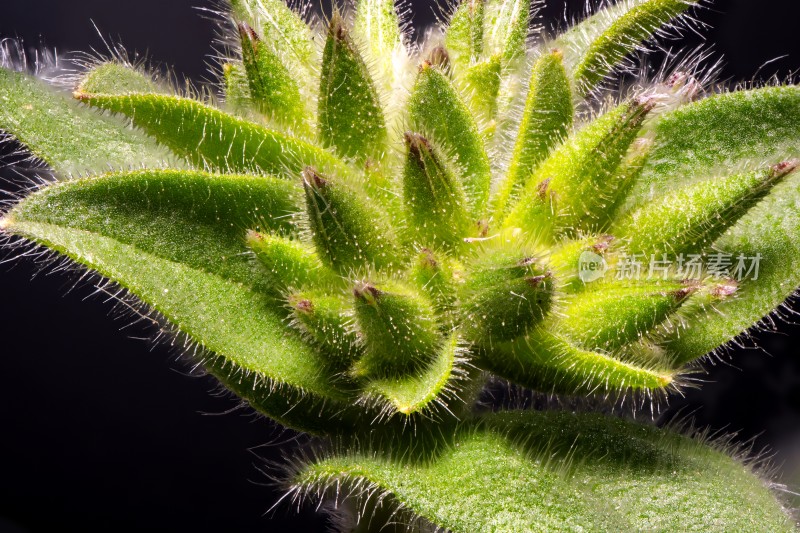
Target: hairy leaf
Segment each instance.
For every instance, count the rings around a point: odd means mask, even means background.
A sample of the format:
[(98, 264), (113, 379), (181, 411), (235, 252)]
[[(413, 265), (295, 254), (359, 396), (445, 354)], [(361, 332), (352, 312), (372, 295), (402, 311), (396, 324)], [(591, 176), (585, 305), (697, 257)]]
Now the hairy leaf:
[(590, 92), (630, 53), (636, 50), (642, 42), (648, 39), (661, 28), (696, 4), (689, 0), (620, 0), (619, 2), (602, 10), (569, 30), (556, 41), (556, 46), (565, 50), (565, 58), (578, 89), (584, 93)]
[(731, 174), (757, 170), (765, 165), (800, 157), (800, 86), (783, 86), (714, 95), (661, 116), (653, 128), (656, 138), (652, 152), (632, 193), (635, 203), (662, 195), (670, 191), (677, 185), (722, 174)]
[(473, 64), (479, 61), (483, 51), (484, 35), (485, 0), (462, 0), (454, 12), (447, 29), (445, 39), (445, 44), (451, 60), (457, 71), (466, 71)]
[(262, 37), (269, 47), (270, 51), (280, 57), (289, 71), (310, 78), (315, 70), (318, 55), (314, 45), (313, 33), (301, 16), (290, 9), (284, 0), (231, 0), (232, 14), (239, 21), (247, 22)]
[(181, 166), (182, 162), (141, 133), (125, 128), (122, 122), (112, 117), (103, 116), (72, 101), (66, 96), (56, 92), (42, 81), (24, 74), (0, 68), (0, 129), (14, 136), (35, 155), (61, 174), (78, 173), (88, 171), (103, 171), (115, 167), (164, 167), (168, 163)]
[[(243, 231), (249, 227), (286, 233), (294, 229), (285, 214), (296, 210), (299, 199), (297, 188), (284, 180), (242, 176), (217, 176), (195, 172), (145, 171), (91, 178), (52, 185), (29, 197), (17, 206), (1, 221), (5, 231), (56, 250), (119, 284), (167, 318), (172, 325), (209, 353), (211, 370), (247, 398), (264, 400), (253, 406), (291, 427), (321, 431), (324, 427), (335, 428), (336, 413), (346, 405), (348, 395), (338, 390), (319, 355), (284, 327), (280, 310), (283, 305), (267, 295), (268, 276), (248, 255)], [(324, 404), (325, 409), (276, 411), (270, 407), (302, 399), (307, 404)], [(256, 388), (236, 386), (238, 380)], [(283, 397), (273, 398), (272, 393), (280, 390)]]
[(457, 174), (466, 192), (471, 214), (477, 219), (487, 204), (491, 178), (491, 172), (489, 162), (475, 122), (465, 105), (448, 79), (438, 68), (423, 64), (409, 102), (409, 117), (411, 129), (423, 135), (444, 151), (445, 155), (451, 159), (459, 170)]
[(523, 115), (508, 172), (494, 200), (494, 217), (500, 221), (508, 205), (514, 201), (536, 167), (546, 159), (552, 149), (566, 137), (573, 121), (573, 113), (572, 96), (568, 78), (563, 66), (561, 51), (553, 51), (542, 56), (533, 66), (530, 85)]
[[(306, 107), (298, 85), (291, 73), (276, 54), (270, 50), (257, 33), (245, 23), (241, 23), (239, 29), (243, 64), (245, 68), (249, 87), (250, 98), (260, 111), (278, 123), (293, 126), (302, 125), (306, 115)], [(103, 93), (103, 91), (86, 91), (93, 92)]]
[(344, 157), (362, 159), (368, 156), (380, 159), (385, 149), (386, 129), (379, 97), (366, 66), (358, 50), (349, 35), (340, 16), (335, 15), (330, 22), (323, 59), (319, 106), (319, 123), (321, 139), (324, 145), (333, 147), (338, 154)]
[(288, 482), (295, 491), (339, 498), (359, 496), (358, 486), (370, 485), (387, 495), (386, 505), (399, 505), (432, 524), (455, 533), (503, 531), (591, 531), (750, 530), (793, 531), (793, 523), (758, 476), (722, 452), (675, 433), (596, 414), (527, 411), (494, 413), (463, 427), (427, 457), (417, 453), (388, 455), (379, 445), (363, 446), (319, 459), (299, 469)]
[(198, 166), (226, 172), (251, 172), (272, 174), (297, 180), (303, 168), (309, 165), (314, 165), (327, 170), (347, 168), (333, 156), (320, 148), (300, 140), (235, 117), (191, 99), (178, 97), (150, 94), (110, 95), (79, 93), (77, 98), (91, 105), (130, 117), (134, 124), (140, 127), (176, 153), (190, 160)]

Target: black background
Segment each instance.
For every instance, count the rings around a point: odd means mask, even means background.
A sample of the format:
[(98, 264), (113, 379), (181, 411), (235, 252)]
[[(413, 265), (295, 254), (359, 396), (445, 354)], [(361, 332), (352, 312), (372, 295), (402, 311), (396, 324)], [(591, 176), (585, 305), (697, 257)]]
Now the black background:
[[(277, 459), (290, 435), (245, 411), (221, 414), (236, 404), (229, 399), (208, 394), (216, 389), (209, 379), (188, 377), (164, 346), (149, 351), (142, 326), (119, 331), (130, 319), (115, 319), (103, 297), (90, 297), (91, 286), (69, 291), (75, 277), (43, 274), (30, 281), (37, 269), (28, 260), (0, 266), (0, 531), (269, 531), (323, 531), (325, 520), (308, 510), (298, 515), (287, 505), (265, 514), (280, 494), (260, 471), (264, 458)], [(104, 47), (90, 22), (129, 49), (146, 53), (193, 79), (203, 78), (216, 25), (195, 8), (214, 6), (202, 0), (140, 0), (132, 2), (41, 0), (3, 0), (0, 9), (0, 37), (21, 37), (31, 48), (43, 43), (62, 51)], [(704, 388), (672, 399), (669, 413), (693, 413), (698, 425), (739, 433), (739, 441), (754, 438), (755, 448), (773, 447), (786, 482), (800, 481), (800, 327), (783, 324), (776, 333), (759, 335), (759, 344), (767, 351), (738, 350), (729, 361), (710, 365)], [(727, 61), (722, 77), (749, 81), (763, 63), (788, 53), (760, 71), (760, 79), (776, 73), (784, 78), (800, 66), (799, 9), (794, 0), (720, 0), (698, 17), (712, 26), (703, 33)], [(414, 2), (417, 25), (431, 21), (435, 10), (431, 2)], [(565, 9), (559, 0), (545, 12), (548, 20), (561, 20)], [(570, 13), (579, 14), (583, 1), (570, 2)], [(697, 45), (699, 38), (691, 34), (686, 42)], [(3, 186), (14, 191), (14, 182)]]

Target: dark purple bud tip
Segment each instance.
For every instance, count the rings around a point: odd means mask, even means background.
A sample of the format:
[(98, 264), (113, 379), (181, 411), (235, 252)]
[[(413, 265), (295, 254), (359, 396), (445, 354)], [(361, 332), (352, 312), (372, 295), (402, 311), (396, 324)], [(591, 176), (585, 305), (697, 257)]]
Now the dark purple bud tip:
[(525, 278), (525, 282), (531, 286), (535, 288), (541, 286), (544, 282), (552, 277), (552, 273), (548, 271), (544, 274), (531, 277)]
[(551, 182), (551, 178), (547, 178), (541, 182), (537, 185), (537, 192), (540, 199), (544, 200), (547, 198), (549, 191), (549, 187)]
[(594, 244), (591, 245), (591, 250), (598, 254), (602, 254), (608, 249), (615, 239), (615, 237), (611, 235), (601, 235)]
[(431, 249), (426, 248), (422, 248), (420, 252), (420, 265), (422, 268), (429, 269), (433, 270), (438, 268), (438, 262), (435, 257)]
[(329, 29), (330, 33), (339, 41), (345, 40), (347, 36), (347, 32), (345, 27), (344, 20), (338, 12), (334, 12), (330, 20), (330, 24)]
[(776, 178), (783, 177), (793, 172), (800, 164), (800, 160), (792, 159), (777, 164), (771, 167), (770, 172), (770, 178)]
[(523, 267), (529, 267), (534, 265), (538, 262), (537, 258), (533, 257), (525, 257), (518, 262), (518, 266)]
[(374, 286), (368, 283), (360, 283), (354, 287), (353, 292), (355, 297), (371, 305), (374, 305), (381, 294), (381, 291)]
[(294, 303), (294, 307), (296, 311), (306, 314), (311, 314), (314, 310), (314, 306), (311, 300), (305, 299), (300, 299)]
[(314, 168), (310, 167), (306, 167), (302, 173), (303, 181), (306, 186), (316, 189), (323, 189), (328, 185), (328, 181), (319, 174)]
[(688, 286), (683, 288), (673, 291), (669, 294), (675, 299), (675, 301), (679, 303), (683, 301), (698, 290), (700, 286)]
[(735, 280), (731, 279), (727, 279), (722, 283), (712, 286), (709, 292), (712, 296), (716, 298), (723, 299), (728, 298), (732, 296), (736, 293), (738, 289), (738, 285)]
[(404, 138), (410, 152), (418, 158), (423, 151), (431, 152), (431, 147), (429, 141), (421, 135), (413, 132), (408, 131), (404, 133)]
[(256, 42), (260, 40), (259, 36), (252, 27), (245, 22), (240, 22), (238, 25), (238, 29), (241, 37), (243, 40), (246, 38), (252, 41)]

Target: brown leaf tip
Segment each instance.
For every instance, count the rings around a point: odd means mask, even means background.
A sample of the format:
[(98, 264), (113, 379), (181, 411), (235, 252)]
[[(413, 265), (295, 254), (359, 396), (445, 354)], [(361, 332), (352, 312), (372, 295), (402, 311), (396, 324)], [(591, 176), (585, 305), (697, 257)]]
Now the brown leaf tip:
[(323, 177), (312, 167), (307, 167), (303, 170), (302, 175), (304, 184), (308, 187), (311, 187), (315, 189), (322, 189), (326, 187), (329, 182)]
[(374, 305), (381, 294), (381, 291), (371, 284), (364, 282), (356, 285), (353, 290), (354, 296), (358, 299), (363, 301), (369, 304)]

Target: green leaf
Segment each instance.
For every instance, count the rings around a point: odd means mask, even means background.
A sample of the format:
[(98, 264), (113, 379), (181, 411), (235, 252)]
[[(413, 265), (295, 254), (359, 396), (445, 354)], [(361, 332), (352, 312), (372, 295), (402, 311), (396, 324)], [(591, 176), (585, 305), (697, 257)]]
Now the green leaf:
[(270, 51), (278, 56), (290, 72), (296, 73), (303, 79), (309, 80), (313, 78), (318, 55), (314, 45), (314, 36), (312, 31), (300, 15), (291, 10), (284, 0), (231, 0), (232, 14), (236, 20), (245, 22), (253, 28), (264, 40)]
[[(261, 39), (259, 35), (246, 23), (240, 23), (239, 30), (243, 64), (245, 68), (248, 81), (250, 97), (262, 114), (266, 115), (279, 124), (290, 126), (302, 126), (306, 117), (306, 107), (298, 85), (291, 73), (281, 61)], [(103, 93), (103, 91), (86, 91), (91, 92)]]
[(688, 254), (706, 251), (711, 244), (761, 200), (778, 184), (797, 168), (798, 161), (791, 161), (753, 172), (725, 177), (715, 178), (692, 184), (644, 205), (630, 213), (614, 230), (614, 235), (625, 239), (625, 249), (629, 254), (642, 253), (648, 257), (654, 253)]
[(765, 165), (800, 157), (800, 88), (792, 85), (714, 95), (661, 116), (653, 129), (656, 137), (652, 153), (632, 194), (634, 204), (663, 195), (677, 186), (699, 179), (725, 173), (738, 173), (757, 170)]
[(482, 215), (487, 203), (491, 180), (491, 170), (484, 146), (474, 120), (447, 77), (438, 68), (423, 64), (409, 102), (409, 120), (411, 129), (423, 135), (436, 146), (442, 149), (445, 155), (458, 170), (457, 175), (461, 182), (466, 194), (471, 215), (476, 221)]
[(321, 140), (325, 146), (332, 147), (342, 157), (360, 159), (371, 157), (381, 160), (386, 148), (386, 127), (379, 97), (367, 68), (358, 50), (349, 35), (340, 16), (337, 14), (332, 17), (329, 28), (323, 57), (318, 114)]
[(122, 63), (112, 61), (99, 64), (91, 69), (83, 78), (78, 88), (79, 92), (109, 94), (152, 93), (166, 94), (170, 91), (155, 82), (149, 74), (140, 71), (132, 66)]
[(530, 85), (523, 115), (508, 172), (494, 200), (494, 217), (501, 221), (508, 205), (513, 203), (536, 167), (547, 158), (553, 148), (567, 136), (573, 120), (572, 94), (560, 51), (553, 51), (542, 56), (533, 66)]
[(499, 54), (503, 60), (503, 68), (507, 67), (514, 60), (525, 56), (526, 44), (529, 30), (530, 10), (531, 0), (488, 0), (485, 10), (485, 33), (483, 53), (485, 57), (491, 57)]
[(365, 55), (374, 66), (381, 70), (381, 74), (389, 85), (394, 81), (393, 60), (398, 53), (404, 51), (403, 38), (403, 27), (406, 23), (400, 20), (396, 11), (394, 0), (359, 0), (357, 3), (353, 33), (357, 40), (365, 45)]
[(43, 82), (28, 75), (0, 68), (0, 129), (14, 136), (34, 154), (56, 171), (64, 175), (89, 171), (103, 171), (113, 167), (164, 167), (168, 162), (175, 166), (182, 166), (182, 162), (142, 134), (125, 127), (122, 122), (112, 117), (103, 116), (72, 101), (64, 95), (58, 93)]
[(307, 287), (316, 284), (335, 283), (335, 275), (326, 269), (317, 255), (312, 248), (297, 240), (293, 240), (279, 236), (261, 234), (250, 229), (247, 233), (247, 244), (258, 259), (265, 267), (275, 287), (279, 290)]
[[(605, 206), (624, 182), (612, 179), (637, 135), (646, 116), (653, 106), (652, 102), (644, 100), (624, 103), (601, 116), (570, 137), (539, 166), (528, 180), (518, 202), (504, 222), (505, 227), (521, 228), (525, 231), (532, 232), (549, 223), (547, 219), (552, 219), (557, 234), (594, 230), (604, 219)], [(548, 207), (551, 198), (555, 199), (555, 209)]]
[(223, 66), (223, 79), (225, 94), (224, 93), (226, 108), (235, 114), (246, 113), (252, 104), (252, 100), (247, 73), (243, 66), (233, 63), (225, 63)]
[[(713, 305), (712, 310), (704, 310), (702, 320), (690, 315), (663, 343), (675, 356), (677, 365), (694, 360), (737, 339), (743, 340), (746, 336), (742, 332), (764, 319), (763, 325), (769, 328), (774, 318), (766, 319), (773, 311), (780, 317), (780, 305), (793, 295), (800, 286), (800, 242), (797, 237), (800, 233), (800, 183), (796, 175), (776, 187), (771, 194), (754, 208), (713, 245), (716, 251), (708, 256), (710, 261), (716, 253), (729, 259), (732, 278), (736, 279), (740, 261), (743, 261), (742, 280), (732, 295)], [(755, 271), (748, 271), (754, 265), (758, 265), (757, 280)]]
[(462, 327), (468, 340), (488, 345), (516, 338), (541, 321), (549, 313), (553, 300), (554, 284), (551, 275), (535, 258), (516, 252), (493, 250), (482, 257), (477, 258), (471, 266), (468, 278), (460, 285), (460, 296), (462, 319)]
[(398, 248), (393, 231), (384, 222), (385, 218), (379, 206), (372, 200), (343, 183), (324, 177), (311, 168), (307, 168), (303, 174), (303, 183), (305, 188), (307, 217), (313, 240), (318, 254), (325, 264), (340, 274), (347, 275), (369, 268), (380, 269), (390, 267), (398, 263), (397, 253)]
[(674, 379), (673, 372), (659, 361), (639, 360), (638, 354), (626, 354), (632, 361), (624, 361), (605, 352), (586, 350), (577, 346), (561, 335), (548, 332), (544, 326), (533, 330), (512, 342), (484, 347), (485, 351), (478, 362), (479, 366), (523, 386), (546, 393), (572, 395), (615, 394), (621, 397), (630, 392), (659, 392), (673, 385)]
[(454, 12), (446, 31), (445, 40), (445, 45), (456, 72), (465, 71), (480, 59), (483, 50), (484, 34), (484, 22), (485, 4), (484, 0), (462, 0)]
[(425, 452), (386, 454), (378, 442), (348, 449), (322, 457), (298, 469), (288, 481), (293, 492), (341, 500), (348, 497), (359, 499), (365, 485), (385, 494), (384, 505), (400, 506), (437, 527), (456, 533), (544, 531), (670, 531), (700, 530), (751, 531), (794, 531), (793, 522), (761, 478), (723, 452), (676, 433), (597, 414), (515, 411), (491, 414), (461, 427), (450, 439)]
[(598, 12), (569, 30), (556, 40), (555, 46), (564, 49), (566, 62), (580, 92), (589, 93), (629, 54), (635, 51), (643, 41), (647, 40), (660, 29), (682, 14), (697, 3), (689, 0), (620, 0), (619, 2)]
[(555, 329), (580, 345), (588, 349), (616, 350), (645, 336), (658, 325), (668, 319), (699, 287), (693, 286), (683, 286), (677, 282), (656, 282), (644, 281), (639, 283), (611, 282), (603, 284), (596, 290), (587, 290), (566, 301), (561, 310), (563, 318), (559, 320)]
[[(284, 327), (281, 303), (268, 296), (268, 277), (248, 253), (243, 228), (284, 233), (295, 230), (286, 214), (296, 210), (299, 198), (297, 187), (284, 180), (246, 176), (216, 176), (198, 172), (146, 171), (70, 181), (49, 186), (23, 200), (1, 222), (5, 231), (50, 248), (116, 282), (168, 319), (173, 326), (206, 352), (210, 370), (266, 414), (291, 427), (313, 431), (335, 430), (341, 421), (336, 413), (349, 405), (348, 395), (338, 389), (320, 356)], [(303, 404), (287, 411), (286, 402)], [(301, 406), (317, 406), (313, 411), (304, 411)]]
[(396, 283), (385, 283), (378, 287), (367, 282), (354, 288), (355, 306), (355, 315), (365, 350), (364, 357), (357, 362), (353, 372), (359, 376), (399, 379), (405, 376), (418, 373), (421, 368), (428, 366), (440, 351), (442, 341), (433, 307), (426, 297), (407, 287)]
[(445, 340), (434, 355), (433, 359), (414, 372), (406, 374), (371, 378), (363, 384), (364, 391), (363, 400), (367, 404), (372, 403), (388, 405), (389, 413), (397, 412), (403, 415), (412, 415), (418, 413), (424, 413), (429, 416), (443, 409), (450, 412), (455, 411), (455, 405), (448, 405), (447, 401), (464, 402), (457, 397), (458, 383), (464, 379), (466, 372), (457, 337), (453, 334), (450, 339)]
[(314, 165), (322, 169), (347, 172), (345, 165), (324, 150), (303, 141), (238, 118), (188, 98), (150, 94), (111, 95), (81, 93), (76, 95), (81, 100), (93, 106), (126, 115), (138, 126), (178, 154), (188, 159), (198, 166), (226, 172), (248, 172), (272, 174), (296, 180), (305, 166)]
[(412, 133), (406, 133), (406, 143), (408, 147), (408, 155), (403, 176), (403, 193), (409, 220), (415, 230), (413, 236), (417, 244), (435, 248), (457, 250), (461, 248), (465, 238), (475, 232), (466, 212), (466, 203), (461, 185), (457, 182), (428, 141), (422, 136)]
[(466, 70), (461, 80), (468, 103), (473, 114), (483, 122), (490, 124), (497, 112), (498, 104), (497, 99), (499, 94), (501, 83), (502, 66), (499, 55), (488, 60), (474, 65)]
[(354, 314), (351, 302), (347, 301), (342, 294), (328, 294), (319, 289), (292, 293), (287, 300), (292, 312), (292, 325), (298, 329), (327, 355), (333, 365), (344, 370), (352, 364), (355, 359), (363, 354), (363, 350), (360, 344), (354, 322)]

